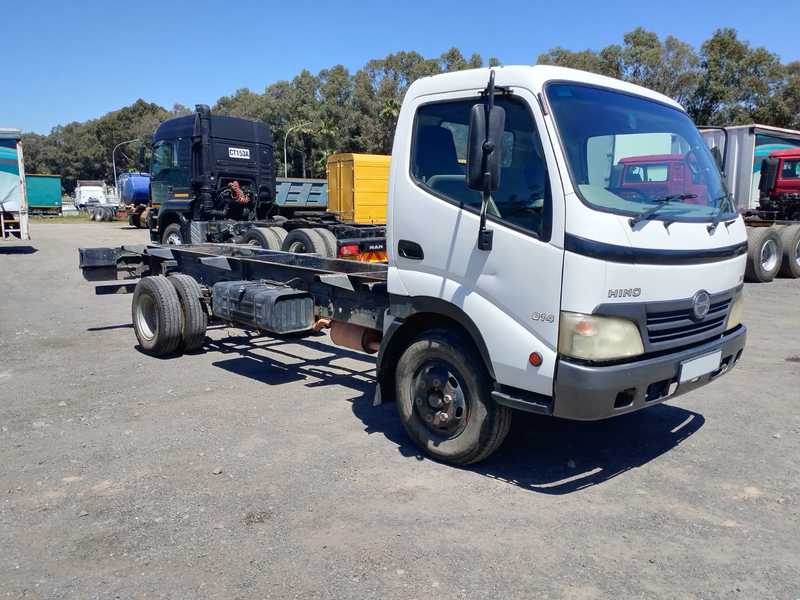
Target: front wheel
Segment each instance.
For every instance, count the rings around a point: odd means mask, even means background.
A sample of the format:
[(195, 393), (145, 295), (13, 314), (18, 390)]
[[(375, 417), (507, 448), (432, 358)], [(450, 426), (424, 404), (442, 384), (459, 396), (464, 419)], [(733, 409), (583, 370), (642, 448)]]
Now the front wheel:
[(174, 223), (167, 226), (164, 230), (162, 237), (162, 244), (173, 245), (181, 245), (184, 243), (180, 227), (178, 224)]
[(491, 397), (493, 382), (483, 361), (471, 341), (459, 331), (441, 328), (428, 331), (419, 336), (403, 353), (398, 363), (396, 373), (396, 392), (399, 415), (409, 436), (428, 455), (444, 462), (461, 465), (475, 463), (491, 455), (501, 444), (509, 430), (512, 412), (510, 408), (497, 404)]

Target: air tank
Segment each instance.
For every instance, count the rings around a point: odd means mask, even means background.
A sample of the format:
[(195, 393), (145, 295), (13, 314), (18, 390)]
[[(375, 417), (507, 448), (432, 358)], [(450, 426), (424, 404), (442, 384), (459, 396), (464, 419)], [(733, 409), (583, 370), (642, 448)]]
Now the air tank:
[(124, 173), (119, 175), (117, 183), (117, 187), (121, 204), (131, 205), (129, 204), (137, 205), (148, 204), (149, 175), (138, 173)]

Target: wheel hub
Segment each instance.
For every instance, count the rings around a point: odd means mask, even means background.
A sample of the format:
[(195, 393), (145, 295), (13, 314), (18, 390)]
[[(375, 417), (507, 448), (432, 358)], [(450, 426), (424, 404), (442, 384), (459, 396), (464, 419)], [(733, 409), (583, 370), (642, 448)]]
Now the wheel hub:
[(462, 387), (453, 373), (443, 366), (432, 366), (428, 364), (420, 369), (414, 381), (414, 409), (421, 422), (425, 423), (435, 433), (449, 437), (456, 435), (466, 426), (467, 414), (465, 399), (462, 391)]
[(771, 271), (776, 265), (778, 257), (777, 248), (777, 244), (772, 240), (767, 240), (761, 250), (761, 263), (764, 270)]

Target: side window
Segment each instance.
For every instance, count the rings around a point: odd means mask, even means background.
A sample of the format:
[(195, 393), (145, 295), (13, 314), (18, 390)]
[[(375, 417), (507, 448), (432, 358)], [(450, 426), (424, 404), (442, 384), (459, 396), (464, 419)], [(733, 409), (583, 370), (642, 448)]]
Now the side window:
[[(496, 99), (496, 105), (504, 107), (506, 114), (501, 166), (501, 178), (499, 188), (492, 193), (487, 212), (491, 217), (541, 238), (549, 238), (551, 204), (549, 181), (541, 143), (530, 112), (524, 104), (505, 98)], [(480, 212), (482, 193), (467, 189), (465, 181), (466, 151), (469, 126), (469, 116), (474, 100), (440, 103), (423, 106), (417, 114), (411, 164), (412, 175), (421, 187), (444, 199), (473, 212)]]
[(179, 167), (179, 159), (180, 151), (183, 141), (179, 139), (173, 142), (173, 151), (171, 154), (170, 166), (173, 168)]
[(168, 142), (162, 142), (161, 144), (157, 145), (153, 152), (152, 161), (152, 176), (155, 177), (164, 169), (171, 167), (171, 144)]

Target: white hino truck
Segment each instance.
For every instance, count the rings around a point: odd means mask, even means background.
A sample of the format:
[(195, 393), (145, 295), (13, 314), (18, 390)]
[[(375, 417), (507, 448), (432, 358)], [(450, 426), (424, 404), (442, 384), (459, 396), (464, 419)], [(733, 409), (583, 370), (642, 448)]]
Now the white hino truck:
[[(747, 243), (744, 223), (732, 202), (713, 156), (687, 114), (673, 100), (636, 86), (584, 72), (544, 66), (461, 71), (418, 80), (408, 89), (399, 118), (391, 162), (387, 219), (388, 264), (372, 264), (237, 245), (134, 246), (80, 249), (80, 265), (88, 281), (124, 280), (96, 286), (96, 293), (133, 293), (132, 320), (142, 351), (156, 357), (196, 349), (203, 344), (208, 319), (243, 324), (276, 335), (329, 328), (332, 343), (376, 355), (376, 403), (395, 400), (408, 436), (430, 457), (454, 464), (470, 464), (489, 456), (505, 439), (514, 409), (577, 420), (597, 420), (638, 410), (702, 387), (736, 366), (745, 347), (746, 327), (740, 322)], [(626, 173), (627, 158), (679, 155), (692, 187), (664, 194), (650, 184), (665, 174), (658, 165)]]

